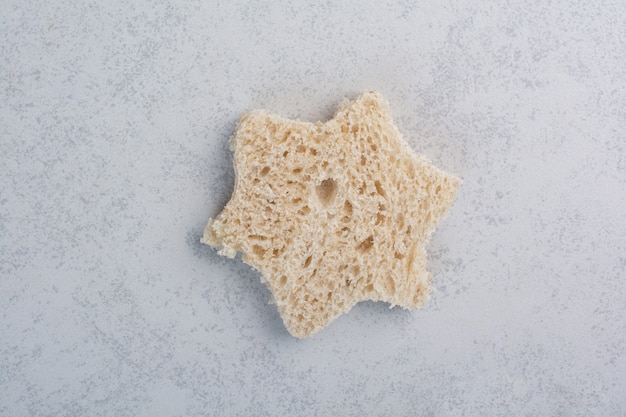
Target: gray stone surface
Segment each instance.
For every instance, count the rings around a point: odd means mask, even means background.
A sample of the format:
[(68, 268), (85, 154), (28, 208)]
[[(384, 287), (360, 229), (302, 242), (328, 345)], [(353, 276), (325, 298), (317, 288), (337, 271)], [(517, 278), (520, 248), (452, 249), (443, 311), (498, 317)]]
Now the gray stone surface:
[[(24, 1), (0, 1), (0, 416), (177, 416), (210, 415), (472, 416), (503, 415), (626, 416), (626, 3), (620, 1), (481, 2), (477, 1), (266, 3), (179, 1), (168, 2)], [(390, 102), (397, 124), (413, 148), (465, 180), (455, 206), (435, 234), (428, 251), (435, 290), (428, 305), (416, 314), (375, 303), (362, 303), (317, 336), (300, 342), (287, 334), (258, 274), (237, 260), (223, 259), (199, 242), (204, 224), (227, 201), (234, 182), (227, 141), (241, 113), (257, 107), (309, 121), (329, 118), (342, 98), (370, 89), (380, 90)]]

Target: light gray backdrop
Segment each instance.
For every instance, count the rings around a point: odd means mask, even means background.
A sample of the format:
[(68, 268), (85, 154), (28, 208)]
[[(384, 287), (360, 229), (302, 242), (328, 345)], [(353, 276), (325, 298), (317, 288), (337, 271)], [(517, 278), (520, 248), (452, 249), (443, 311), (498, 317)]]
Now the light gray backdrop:
[[(1, 1), (0, 9), (0, 416), (172, 416), (176, 415), (455, 416), (516, 415), (625, 416), (626, 410), (626, 3), (621, 0), (577, 1), (512, 1), (298, 2), (156, 1)], [(258, 107), (311, 122), (331, 117), (339, 101), (370, 89), (380, 90), (390, 102), (398, 126), (414, 149), (465, 180), (455, 205), (436, 233), (428, 250), (435, 291), (424, 310), (413, 313), (365, 302), (315, 337), (300, 342), (287, 334), (258, 274), (237, 260), (226, 260), (199, 243), (204, 223), (225, 204), (234, 184), (228, 140), (241, 113)]]

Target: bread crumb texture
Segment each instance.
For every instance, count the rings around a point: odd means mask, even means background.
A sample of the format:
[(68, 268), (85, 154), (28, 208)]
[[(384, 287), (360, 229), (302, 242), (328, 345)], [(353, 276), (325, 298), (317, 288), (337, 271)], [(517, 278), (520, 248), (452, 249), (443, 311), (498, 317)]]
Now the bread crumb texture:
[(353, 101), (344, 100), (333, 119), (323, 123), (310, 123), (285, 119), (261, 110), (254, 111), (242, 117), (232, 138), (235, 170), (235, 186), (232, 197), (221, 213), (207, 223), (202, 242), (218, 248), (221, 255), (232, 257), (241, 251), (243, 261), (260, 271), (288, 331), (295, 337), (304, 338), (316, 333), (362, 300), (383, 301), (409, 309), (418, 309), (429, 298), (431, 274), (427, 271), (426, 245), (436, 225), (450, 208), (460, 183), (460, 179), (435, 167), (425, 157), (414, 154), (393, 123), (388, 104), (378, 92), (367, 92)]

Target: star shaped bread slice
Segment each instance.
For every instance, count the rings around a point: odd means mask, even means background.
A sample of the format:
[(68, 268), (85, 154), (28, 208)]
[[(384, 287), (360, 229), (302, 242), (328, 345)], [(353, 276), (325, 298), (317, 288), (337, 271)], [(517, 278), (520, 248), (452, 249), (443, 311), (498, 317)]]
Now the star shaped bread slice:
[(418, 309), (429, 298), (431, 274), (427, 270), (426, 245), (436, 225), (449, 209), (460, 184), (460, 179), (435, 167), (424, 157), (413, 152), (393, 123), (388, 104), (378, 92), (367, 92), (352, 101), (345, 100), (330, 121), (313, 123), (287, 119), (259, 110), (243, 115), (232, 138), (231, 148), (234, 152), (235, 186), (231, 198), (221, 213), (207, 223), (202, 242), (218, 248), (221, 255), (232, 257), (241, 252), (243, 261), (260, 271), (288, 331), (295, 337), (304, 338), (316, 333), (362, 300), (383, 301), (409, 309)]

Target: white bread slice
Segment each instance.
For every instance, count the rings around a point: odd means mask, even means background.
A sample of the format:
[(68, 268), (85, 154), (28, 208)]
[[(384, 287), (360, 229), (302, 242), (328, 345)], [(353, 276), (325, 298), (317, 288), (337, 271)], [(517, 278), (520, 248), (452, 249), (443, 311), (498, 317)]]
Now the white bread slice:
[(221, 213), (207, 223), (202, 242), (218, 248), (221, 255), (233, 257), (240, 251), (243, 260), (261, 272), (263, 280), (269, 288), (286, 327), (293, 336), (303, 338), (314, 334), (362, 300), (379, 300), (410, 309), (418, 309), (429, 297), (431, 276), (428, 271), (425, 247), (434, 229), (451, 205), (460, 183), (459, 179), (436, 168), (426, 158), (414, 154), (393, 123), (388, 105), (379, 93), (369, 91), (353, 101), (344, 100), (334, 118), (324, 123), (309, 123), (285, 119), (264, 111), (254, 111), (242, 117), (232, 139), (231, 147), (234, 152), (235, 184), (233, 195)]

